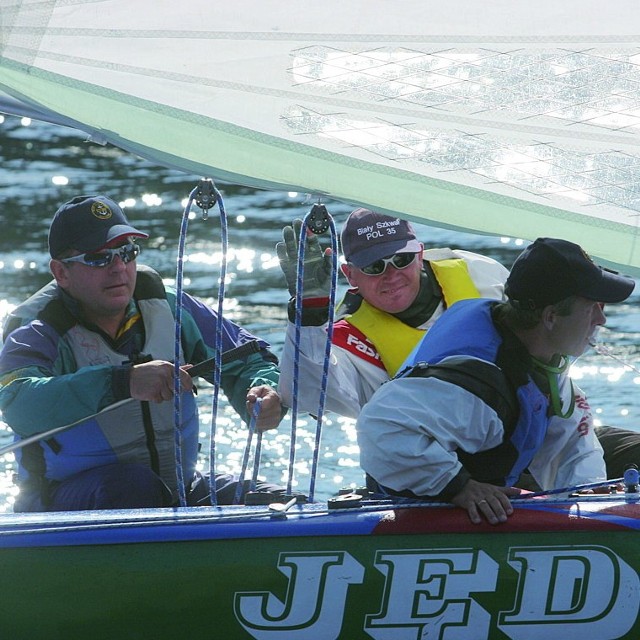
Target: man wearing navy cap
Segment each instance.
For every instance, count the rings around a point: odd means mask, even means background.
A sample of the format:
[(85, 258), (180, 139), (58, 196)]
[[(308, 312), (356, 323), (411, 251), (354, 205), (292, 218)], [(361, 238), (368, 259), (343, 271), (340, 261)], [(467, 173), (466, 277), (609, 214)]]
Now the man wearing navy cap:
[[(120, 206), (107, 196), (79, 196), (58, 208), (49, 230), (50, 269), (56, 279), (12, 312), (5, 328), (5, 340), (0, 356), (0, 409), (6, 422), (21, 440), (77, 421), (78, 425), (47, 439), (27, 444), (18, 451), (20, 492), (15, 505), (16, 511), (65, 510), (170, 506), (177, 503), (178, 491), (175, 457), (174, 414), (174, 368), (176, 291), (165, 287), (158, 273), (136, 262), (141, 250), (136, 241), (149, 236), (130, 224)], [(180, 381), (183, 392), (181, 425), (182, 472), (190, 505), (207, 498), (205, 484), (196, 472), (199, 425), (189, 366), (214, 356), (216, 324), (223, 322), (224, 351), (255, 339), (249, 332), (223, 318), (188, 294), (183, 294)], [(261, 430), (277, 427), (283, 414), (276, 388), (279, 375), (276, 358), (263, 340), (258, 353), (222, 366), (222, 387), (234, 409), (246, 420), (258, 398), (262, 399), (256, 427)], [(232, 503), (238, 483), (231, 476), (218, 475), (215, 484), (218, 504)], [(275, 486), (261, 483), (257, 490), (280, 490)], [(204, 377), (212, 383), (212, 373)]]
[(503, 523), (513, 511), (508, 497), (520, 494), (513, 486), (526, 468), (544, 490), (607, 479), (602, 452), (594, 433), (591, 415), (585, 396), (565, 373), (572, 357), (580, 356), (592, 340), (598, 327), (605, 324), (604, 303), (622, 302), (633, 292), (634, 280), (597, 266), (578, 245), (561, 239), (539, 238), (517, 257), (506, 283), (507, 301), (469, 300), (459, 301), (442, 315), (404, 364), (399, 375), (376, 392), (360, 414), (357, 426), (362, 465), (375, 489), (390, 495), (449, 501), (467, 511), (472, 522)]
[[(495, 260), (472, 252), (443, 248), (424, 250), (411, 224), (402, 219), (359, 207), (350, 214), (342, 227), (341, 242), (345, 261), (342, 271), (350, 286), (336, 312), (325, 408), (340, 415), (356, 418), (362, 407), (377, 388), (395, 374), (401, 364), (429, 328), (447, 307), (461, 299), (480, 297), (502, 300), (508, 270)], [(305, 257), (302, 324), (300, 336), (300, 377), (298, 409), (313, 414), (317, 412), (325, 349), (331, 256), (321, 250), (317, 236), (308, 236)], [(283, 241), (276, 246), (291, 296), (296, 294), (297, 243), (301, 220), (283, 229)], [(293, 298), (289, 305), (289, 321), (282, 359), (279, 390), (285, 404), (291, 407), (295, 333), (295, 308)]]

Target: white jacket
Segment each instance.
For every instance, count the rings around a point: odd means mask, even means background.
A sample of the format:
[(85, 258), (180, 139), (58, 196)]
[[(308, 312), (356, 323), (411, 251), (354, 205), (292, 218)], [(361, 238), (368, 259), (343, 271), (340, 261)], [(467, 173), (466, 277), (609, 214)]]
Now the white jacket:
[[(491, 449), (502, 442), (504, 431), (499, 415), (477, 396), (454, 384), (434, 378), (409, 377), (395, 380), (379, 389), (361, 412), (356, 425), (362, 468), (380, 484), (396, 491), (407, 489), (420, 496), (434, 496), (442, 492), (461, 470), (462, 466), (455, 451), (459, 448), (470, 453)], [(590, 409), (582, 391), (574, 385), (576, 399), (575, 410), (570, 418), (564, 419), (555, 416), (550, 420), (544, 441), (528, 468), (539, 485), (545, 489), (564, 488), (584, 483), (600, 481), (606, 478), (602, 449), (594, 433)], [(565, 408), (569, 406), (571, 386), (568, 376), (561, 376), (560, 393)]]

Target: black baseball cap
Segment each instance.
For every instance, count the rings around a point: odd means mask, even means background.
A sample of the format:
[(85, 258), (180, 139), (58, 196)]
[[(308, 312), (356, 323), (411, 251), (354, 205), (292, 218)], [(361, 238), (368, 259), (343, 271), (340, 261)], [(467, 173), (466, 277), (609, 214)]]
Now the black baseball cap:
[(60, 206), (56, 212), (50, 226), (48, 240), (50, 256), (55, 259), (68, 249), (74, 249), (83, 253), (95, 251), (104, 247), (120, 237), (131, 237), (148, 238), (148, 234), (137, 229), (130, 224), (120, 206), (109, 197), (102, 195), (93, 195), (89, 196), (78, 196)]
[(357, 267), (365, 267), (380, 259), (393, 255), (400, 252), (415, 253), (419, 252), (423, 246), (417, 239), (413, 228), (409, 222), (396, 217), (389, 216), (363, 208), (359, 208), (353, 211), (346, 220), (342, 229), (341, 238), (342, 251), (346, 260)]
[(529, 309), (541, 308), (575, 295), (599, 302), (610, 303), (620, 302), (629, 297), (635, 287), (635, 281), (631, 278), (597, 265), (579, 245), (562, 239), (546, 238), (538, 238), (522, 252), (513, 264), (505, 286), (505, 293), (511, 303), (518, 308)]

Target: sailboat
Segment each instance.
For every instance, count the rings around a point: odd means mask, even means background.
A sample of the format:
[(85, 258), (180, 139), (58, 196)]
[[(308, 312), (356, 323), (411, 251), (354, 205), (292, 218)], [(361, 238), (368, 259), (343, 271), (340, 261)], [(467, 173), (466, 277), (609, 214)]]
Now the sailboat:
[[(630, 0), (539, 0), (535, 3), (392, 0), (245, 0), (233, 3), (156, 0), (0, 0), (0, 111), (75, 127), (92, 138), (189, 173), (249, 186), (301, 191), (444, 227), (530, 239), (548, 235), (575, 240), (600, 262), (634, 274), (639, 270), (640, 136), (640, 5)], [(640, 631), (640, 569), (635, 536), (640, 524), (637, 482), (629, 481), (623, 490), (605, 495), (574, 495), (575, 486), (545, 497), (515, 501), (516, 514), (500, 527), (470, 524), (465, 512), (443, 504), (401, 504), (369, 499), (365, 490), (346, 493), (326, 502), (68, 513), (0, 515), (0, 633), (6, 638), (174, 638), (186, 632), (195, 637), (293, 640), (441, 638), (637, 638)]]

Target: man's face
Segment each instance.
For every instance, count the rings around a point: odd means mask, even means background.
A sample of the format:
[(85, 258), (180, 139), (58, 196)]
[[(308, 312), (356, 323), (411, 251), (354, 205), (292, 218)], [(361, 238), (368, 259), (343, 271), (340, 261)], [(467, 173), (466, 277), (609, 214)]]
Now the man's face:
[(581, 355), (587, 348), (594, 337), (597, 327), (606, 324), (606, 318), (603, 304), (581, 297), (576, 297), (571, 313), (564, 316), (556, 314), (550, 338), (553, 343), (553, 349), (555, 353), (563, 354), (576, 357)]
[(420, 274), (422, 270), (422, 259), (423, 251), (421, 250), (410, 265), (402, 269), (395, 268), (393, 264), (387, 264), (383, 273), (379, 275), (367, 275), (354, 265), (346, 264), (341, 267), (351, 286), (357, 288), (361, 296), (371, 305), (388, 313), (399, 313), (407, 309), (413, 302), (418, 294), (420, 287)]
[[(79, 302), (86, 317), (97, 324), (102, 319), (110, 319), (117, 318), (123, 314), (133, 294), (136, 282), (136, 261), (133, 260), (125, 264), (117, 254), (109, 265), (102, 267), (93, 267), (80, 262), (64, 263), (58, 260), (52, 260), (51, 267), (58, 284), (69, 294)], [(128, 243), (129, 239), (125, 239), (116, 246), (122, 246)]]

